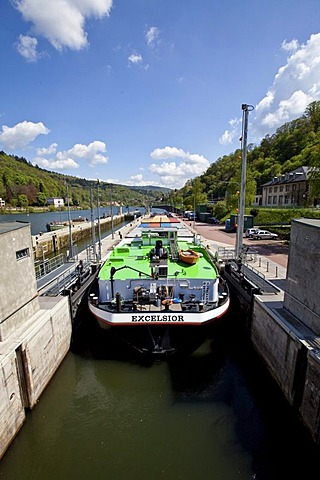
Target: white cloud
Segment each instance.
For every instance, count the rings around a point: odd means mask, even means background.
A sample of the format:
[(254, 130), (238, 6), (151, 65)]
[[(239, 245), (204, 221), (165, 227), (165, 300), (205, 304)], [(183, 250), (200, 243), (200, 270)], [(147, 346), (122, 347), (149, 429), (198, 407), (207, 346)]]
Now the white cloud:
[(43, 156), (50, 155), (56, 153), (57, 148), (57, 144), (56, 143), (52, 143), (48, 148), (38, 148), (37, 151), (37, 155), (39, 156)]
[(79, 168), (79, 164), (76, 163), (73, 159), (69, 158), (60, 159), (54, 160), (49, 160), (45, 158), (41, 157), (35, 157), (32, 162), (34, 165), (38, 165), (40, 167), (50, 170), (61, 170)]
[(83, 158), (87, 160), (90, 166), (93, 166), (99, 164), (106, 164), (108, 161), (108, 157), (101, 154), (106, 152), (106, 143), (99, 141), (95, 141), (87, 145), (77, 144), (69, 150), (66, 153), (72, 157), (79, 158)]
[(149, 166), (149, 170), (152, 174), (160, 177), (159, 184), (164, 185), (170, 188), (178, 188), (184, 185), (188, 179), (201, 175), (209, 166), (209, 161), (204, 156), (197, 154), (192, 154), (181, 149), (174, 147), (167, 146), (164, 148), (158, 148), (151, 152), (150, 157), (156, 161), (162, 161), (162, 163), (153, 163)]
[(36, 123), (25, 121), (17, 124), (13, 127), (9, 127), (4, 125), (2, 128), (2, 133), (0, 133), (0, 142), (6, 149), (10, 150), (14, 150), (20, 148), (24, 148), (33, 141), (40, 135), (46, 135), (51, 131), (41, 122)]
[(219, 139), (219, 143), (223, 145), (231, 144), (234, 142), (235, 138), (240, 136), (239, 131), (239, 126), (241, 123), (241, 118), (234, 118), (229, 121), (231, 128), (230, 130), (227, 129), (222, 135)]
[(282, 43), (281, 48), (286, 51), (290, 52), (295, 51), (299, 48), (299, 44), (298, 40), (294, 39), (292, 41), (288, 42), (285, 39)]
[(291, 42), (283, 42), (282, 47), (289, 52), (293, 52), (287, 60), (286, 64), (281, 67), (276, 74), (272, 85), (269, 89), (265, 97), (257, 105), (254, 125), (256, 132), (262, 136), (274, 130), (285, 122), (288, 122), (302, 115), (310, 102), (320, 99), (320, 33), (309, 36), (311, 38), (304, 44), (299, 45), (296, 39)]
[(131, 54), (128, 58), (129, 63), (133, 64), (137, 64), (142, 63), (143, 59), (143, 57), (139, 54)]
[[(320, 33), (310, 35), (309, 40), (304, 44), (299, 44), (297, 40), (293, 40), (289, 42), (285, 40), (282, 44), (281, 48), (290, 54), (285, 64), (281, 66), (275, 75), (272, 85), (268, 89), (265, 97), (260, 100), (251, 114), (250, 137), (251, 141), (258, 143), (266, 134), (274, 133), (278, 127), (299, 117), (304, 113), (306, 108), (311, 102), (320, 100)], [(227, 144), (235, 143), (233, 142), (242, 135), (240, 125), (233, 125), (230, 123), (232, 128), (225, 131), (220, 138), (220, 143)]]
[(235, 130), (229, 131), (231, 130), (225, 130), (225, 131), (219, 139), (219, 143), (223, 145), (230, 144), (232, 144), (236, 135), (237, 131)]
[(154, 160), (159, 160), (171, 158), (185, 158), (187, 154), (184, 150), (173, 147), (166, 146), (165, 148), (158, 148), (151, 152), (150, 157)]
[(142, 174), (139, 174), (132, 176), (129, 178), (133, 181), (141, 182), (143, 180), (143, 176)]
[(274, 98), (274, 93), (270, 91), (268, 91), (265, 97), (260, 101), (256, 107), (256, 112), (262, 111), (268, 109), (272, 105)]
[(280, 101), (277, 110), (274, 112), (267, 113), (261, 121), (262, 125), (266, 125), (268, 127), (276, 127), (288, 121), (293, 118), (297, 117), (304, 112), (307, 106), (312, 100), (311, 96), (307, 95), (302, 90), (293, 92), (290, 98)]
[[(76, 144), (68, 150), (64, 151), (57, 151), (57, 144), (52, 144), (49, 148), (37, 149), (37, 156), (33, 159), (33, 163), (45, 168), (52, 170), (61, 170), (79, 167), (78, 159), (86, 160), (91, 167), (100, 164), (106, 164), (108, 161), (108, 157), (102, 154), (106, 152), (106, 143), (99, 141), (94, 141), (88, 145)], [(54, 154), (54, 158), (44, 158), (50, 155)]]
[(36, 38), (28, 36), (20, 35), (16, 44), (16, 48), (19, 54), (23, 57), (29, 62), (35, 62), (39, 59), (39, 55), (37, 51), (38, 41)]
[(146, 33), (146, 36), (145, 36), (147, 44), (151, 47), (154, 47), (158, 42), (158, 40), (160, 32), (158, 28), (153, 26), (154, 27), (150, 27)]
[(24, 21), (31, 22), (34, 35), (41, 36), (47, 39), (58, 51), (65, 47), (74, 50), (80, 50), (88, 45), (87, 34), (84, 29), (85, 22), (87, 18), (92, 17), (99, 19), (110, 14), (113, 2), (113, 0), (31, 0), (13, 0), (14, 7), (22, 14)]

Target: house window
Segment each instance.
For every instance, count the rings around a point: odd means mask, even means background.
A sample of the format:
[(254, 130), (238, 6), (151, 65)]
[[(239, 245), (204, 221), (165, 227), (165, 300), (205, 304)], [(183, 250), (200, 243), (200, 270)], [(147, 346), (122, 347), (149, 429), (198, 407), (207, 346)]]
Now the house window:
[(279, 187), (280, 192), (284, 191), (283, 190), (283, 185)]
[(274, 188), (274, 193), (276, 193), (278, 189), (278, 187), (276, 185)]
[(285, 189), (286, 193), (288, 191), (290, 191), (290, 185), (286, 185)]
[(272, 187), (269, 187), (269, 193), (273, 192), (272, 191)]
[(295, 191), (296, 189), (296, 184), (293, 184), (292, 187), (292, 191)]
[(284, 197), (284, 204), (288, 204), (288, 197), (286, 194)]
[(22, 259), (30, 256), (29, 252), (29, 248), (27, 248), (17, 251), (16, 252), (16, 258), (17, 260), (21, 260)]
[(268, 202), (266, 203), (271, 204), (271, 196), (268, 196)]
[(279, 198), (279, 205), (282, 205), (283, 203), (283, 195), (280, 195)]
[(277, 196), (273, 196), (273, 204), (277, 204)]

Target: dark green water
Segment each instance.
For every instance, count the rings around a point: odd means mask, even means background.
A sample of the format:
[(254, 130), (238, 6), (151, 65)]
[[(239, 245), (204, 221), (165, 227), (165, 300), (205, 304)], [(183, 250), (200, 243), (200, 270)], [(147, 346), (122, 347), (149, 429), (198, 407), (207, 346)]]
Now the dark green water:
[(134, 357), (113, 358), (104, 349), (103, 339), (94, 343), (94, 336), (89, 331), (77, 353), (69, 353), (34, 410), (28, 413), (27, 421), (0, 464), (0, 480), (161, 480), (236, 480), (315, 479), (312, 473), (318, 466), (318, 453), (295, 421), (281, 396), (260, 365), (258, 360), (241, 341), (233, 332), (232, 324), (227, 321), (221, 331), (213, 330), (201, 347), (188, 357), (145, 366)]

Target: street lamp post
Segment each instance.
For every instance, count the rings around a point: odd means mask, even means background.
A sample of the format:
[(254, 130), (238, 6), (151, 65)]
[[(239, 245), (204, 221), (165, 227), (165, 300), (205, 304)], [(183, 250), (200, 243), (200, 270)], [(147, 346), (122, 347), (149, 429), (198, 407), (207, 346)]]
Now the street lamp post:
[(195, 229), (195, 217), (196, 213), (195, 212), (196, 205), (195, 198), (195, 194), (194, 197), (194, 208), (193, 215), (194, 213), (193, 218), (193, 229)]
[(235, 257), (241, 260), (241, 256), (243, 247), (243, 234), (244, 224), (245, 202), (246, 171), (247, 145), (248, 122), (248, 118), (249, 112), (255, 108), (252, 105), (242, 104), (243, 117), (242, 124), (242, 135), (241, 139), (242, 143), (242, 160), (241, 183), (240, 196), (239, 200), (238, 225), (236, 235)]
[(112, 235), (112, 239), (114, 239), (114, 230), (113, 213), (113, 207), (112, 190), (112, 184), (110, 184), (110, 200), (111, 216), (111, 227)]
[(100, 200), (99, 195), (100, 197), (99, 188), (99, 178), (97, 181), (97, 205), (98, 223), (98, 240), (99, 258), (100, 262), (102, 257), (101, 244), (101, 235), (100, 216)]
[(73, 258), (73, 248), (72, 229), (71, 218), (70, 207), (69, 192), (68, 183), (66, 183), (67, 193), (67, 199), (68, 217), (69, 233), (70, 249), (70, 253), (69, 257), (72, 258)]
[(90, 196), (91, 214), (91, 223), (92, 241), (92, 245), (93, 251), (94, 261), (96, 261), (96, 249), (95, 230), (94, 216), (93, 209), (93, 199), (92, 188), (90, 188)]

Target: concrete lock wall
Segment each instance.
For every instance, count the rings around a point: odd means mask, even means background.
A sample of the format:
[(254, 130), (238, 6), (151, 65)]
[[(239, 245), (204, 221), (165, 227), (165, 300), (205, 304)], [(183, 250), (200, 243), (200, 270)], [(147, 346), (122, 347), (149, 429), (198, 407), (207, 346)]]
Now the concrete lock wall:
[(16, 362), (17, 361), (15, 349), (3, 358), (0, 357), (0, 429), (0, 436), (1, 440), (0, 445), (0, 459), (22, 426), (25, 420), (25, 411), (22, 400), (22, 396), (20, 390), (19, 380)]
[(0, 458), (1, 458), (25, 421), (25, 408), (33, 409), (44, 390), (69, 350), (72, 330), (72, 324), (68, 297), (41, 297), (41, 310), (37, 312), (32, 320), (30, 328), (22, 333), (16, 334), (12, 340), (11, 345), (6, 347), (6, 355), (0, 355)]
[[(0, 293), (0, 341), (4, 341), (15, 331), (19, 328), (39, 309), (37, 288), (34, 270), (32, 241), (31, 240), (30, 225), (18, 224), (0, 235), (1, 269), (2, 279)], [(24, 252), (25, 256), (19, 256), (19, 252)]]
[(263, 359), (269, 371), (280, 387), (288, 401), (292, 406), (294, 401), (294, 381), (297, 364), (298, 353), (301, 347), (299, 340), (295, 335), (272, 311), (273, 303), (278, 307), (278, 302), (273, 302), (272, 297), (269, 302), (262, 302), (259, 297), (255, 297), (253, 308), (251, 331), (251, 339), (255, 349)]
[(306, 378), (303, 395), (302, 402), (300, 409), (300, 415), (303, 422), (311, 433), (313, 439), (316, 443), (320, 444), (320, 412), (319, 405), (320, 383), (320, 362), (319, 353), (312, 350), (308, 352), (308, 364), (306, 374)]
[(306, 219), (292, 221), (292, 226), (290, 240), (290, 249), (288, 263), (286, 289), (284, 300), (284, 307), (297, 317), (317, 335), (320, 335), (320, 304), (319, 300), (320, 284), (320, 277), (319, 273), (320, 269), (320, 220)]
[[(70, 242), (69, 227), (63, 229), (38, 235), (32, 236), (32, 241), (34, 249), (34, 254), (36, 259), (42, 259), (43, 255), (43, 248), (48, 255), (54, 252), (58, 252), (64, 248), (69, 248)], [(74, 224), (71, 228), (72, 236), (73, 243), (88, 238), (92, 235), (92, 227), (90, 222), (85, 222), (78, 225)], [(112, 223), (111, 218), (101, 219), (100, 226), (102, 232), (111, 228), (113, 222), (114, 227), (118, 225), (124, 221), (124, 215), (118, 215), (113, 217), (113, 221)], [(98, 236), (98, 225), (95, 221), (95, 232)]]
[(266, 300), (266, 296), (256, 296), (254, 300), (251, 331), (251, 338), (253, 346), (263, 360), (269, 372), (280, 388), (290, 405), (294, 407), (301, 421), (309, 432), (315, 443), (320, 444), (320, 352), (316, 336), (295, 317), (294, 317), (283, 308), (282, 302), (275, 302), (270, 298)]
[(25, 370), (26, 388), (28, 399), (28, 407), (33, 408), (41, 394), (45, 388), (68, 351), (70, 346), (72, 327), (68, 297), (55, 297), (51, 300), (59, 300), (57, 304), (48, 310), (41, 310), (41, 316), (34, 329), (29, 332), (22, 344), (22, 352), (24, 360)]

